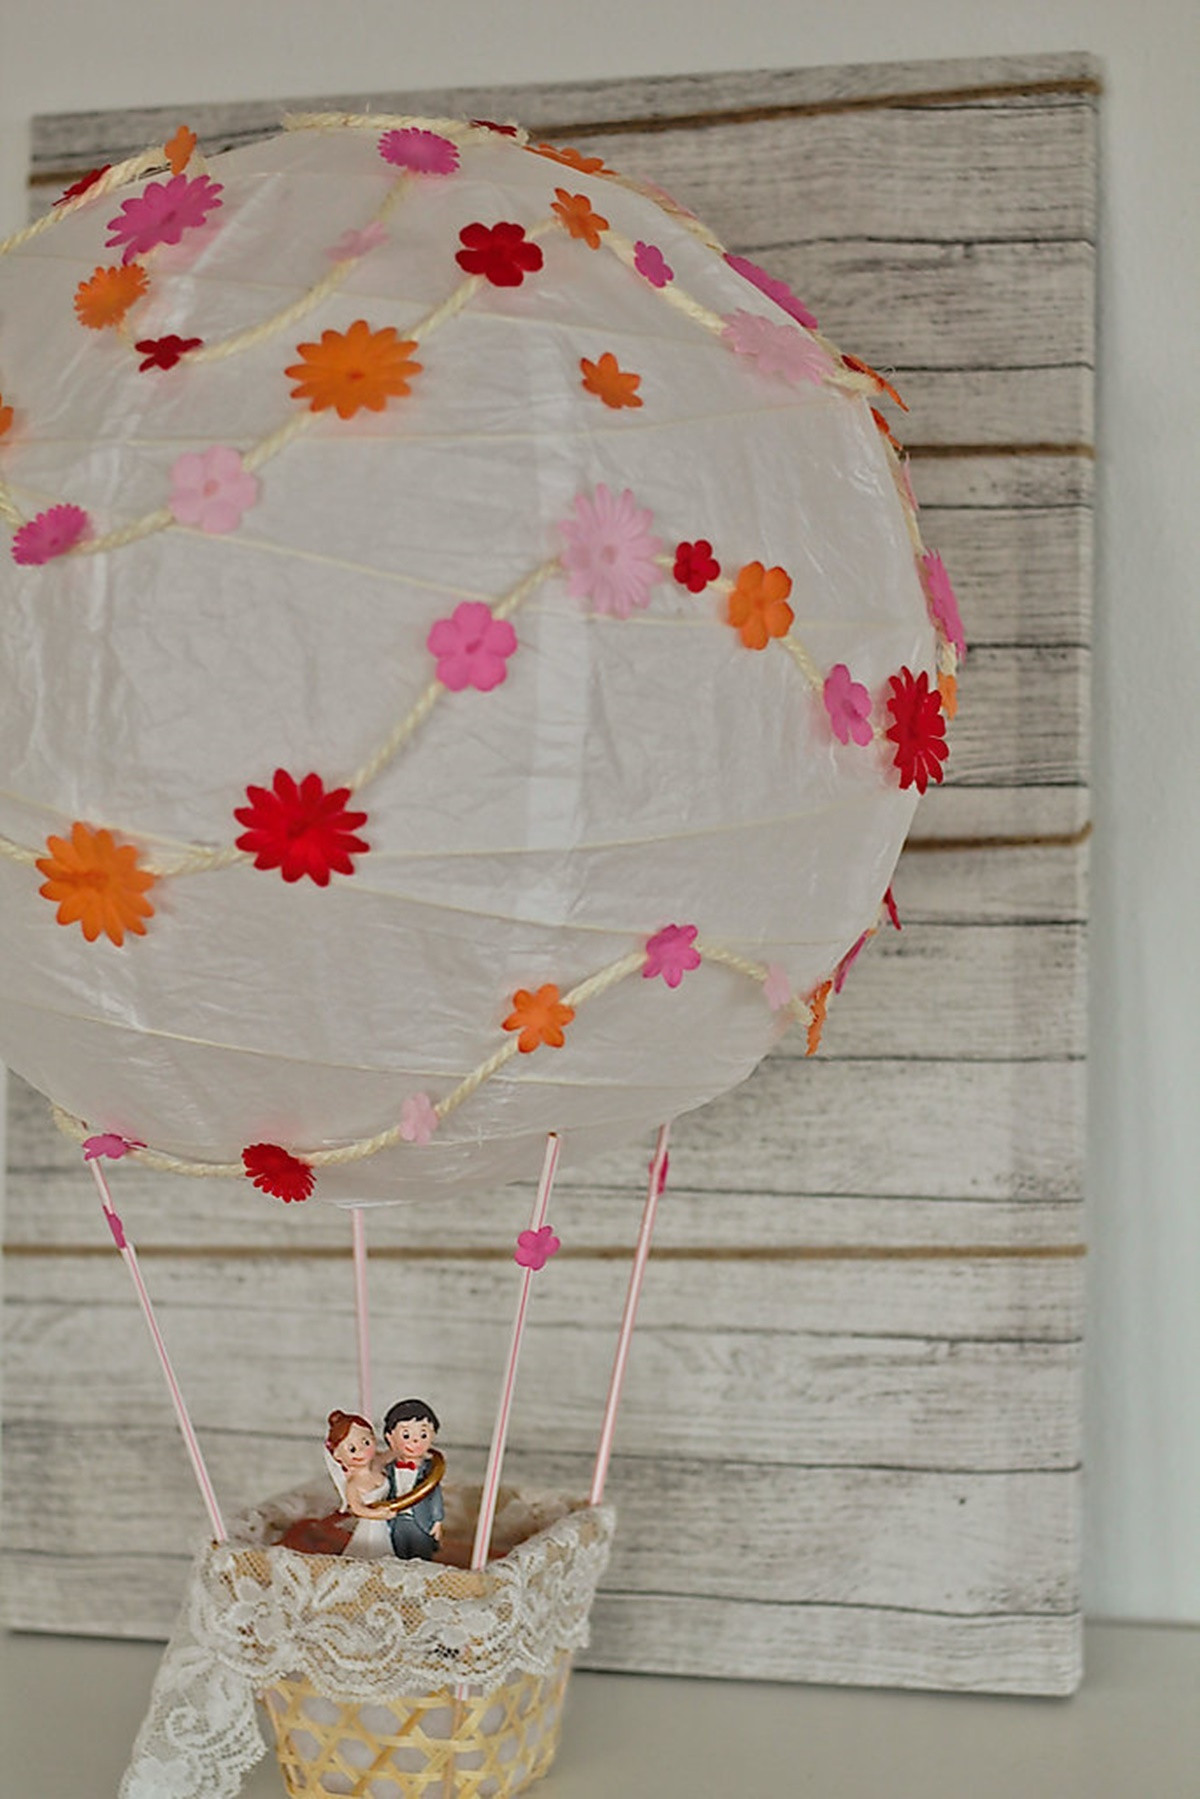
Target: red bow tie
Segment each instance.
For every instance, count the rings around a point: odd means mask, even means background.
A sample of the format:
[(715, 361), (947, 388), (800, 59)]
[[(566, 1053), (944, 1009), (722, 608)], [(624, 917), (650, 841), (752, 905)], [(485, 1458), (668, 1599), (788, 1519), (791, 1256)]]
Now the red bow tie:
[(415, 1461), (396, 1459), (393, 1465), (398, 1469), (403, 1469), (416, 1470), (420, 1464)]

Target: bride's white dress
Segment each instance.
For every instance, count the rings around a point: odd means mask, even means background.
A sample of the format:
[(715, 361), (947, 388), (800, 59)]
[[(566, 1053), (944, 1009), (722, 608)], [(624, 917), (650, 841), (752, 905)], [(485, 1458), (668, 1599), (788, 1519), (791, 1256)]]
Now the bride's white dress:
[[(393, 1554), (389, 1524), (386, 1519), (360, 1519), (356, 1521), (352, 1536), (343, 1552), (343, 1556), (364, 1559), (377, 1559)], [(364, 1503), (374, 1503), (386, 1497), (388, 1492), (388, 1483), (385, 1478), (378, 1486), (364, 1495)]]

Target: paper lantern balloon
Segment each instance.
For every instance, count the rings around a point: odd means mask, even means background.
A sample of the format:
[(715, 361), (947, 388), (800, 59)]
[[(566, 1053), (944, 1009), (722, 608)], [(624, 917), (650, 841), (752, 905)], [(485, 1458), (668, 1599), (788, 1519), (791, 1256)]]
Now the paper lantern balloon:
[(312, 118), (270, 140), (200, 163), (186, 141), (80, 184), (46, 227), (20, 234), (0, 261), (0, 511), (10, 534), (0, 579), (1, 1055), (88, 1131), (126, 1140), (151, 1165), (244, 1178), (284, 1199), (387, 1200), (458, 1192), (535, 1170), (548, 1128), (579, 1153), (627, 1139), (741, 1082), (790, 1022), (816, 1038), (835, 974), (874, 926), (919, 792), (941, 777), (959, 626), (944, 569), (921, 545), (904, 468), (872, 412), (881, 378), (834, 349), (790, 290), (721, 246), (683, 209), (589, 157), (480, 124)]

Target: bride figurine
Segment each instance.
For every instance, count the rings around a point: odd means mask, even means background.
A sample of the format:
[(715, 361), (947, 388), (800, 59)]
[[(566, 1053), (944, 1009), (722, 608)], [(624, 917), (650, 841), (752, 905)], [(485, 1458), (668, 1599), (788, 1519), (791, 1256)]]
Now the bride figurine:
[(346, 1556), (367, 1559), (388, 1557), (393, 1553), (389, 1520), (373, 1508), (388, 1495), (389, 1484), (376, 1467), (377, 1444), (373, 1425), (359, 1415), (336, 1410), (329, 1414), (325, 1444), (326, 1463), (345, 1510), (356, 1519), (352, 1535), (341, 1553)]

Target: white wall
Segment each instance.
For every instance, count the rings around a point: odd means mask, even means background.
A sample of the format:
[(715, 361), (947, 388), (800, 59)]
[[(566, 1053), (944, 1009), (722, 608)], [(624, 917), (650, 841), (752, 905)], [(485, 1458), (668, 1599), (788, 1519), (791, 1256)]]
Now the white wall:
[(1200, 668), (1200, 105), (1200, 5), (1188, 0), (1006, 0), (1003, 6), (960, 0), (841, 0), (837, 6), (788, 6), (781, 0), (611, 0), (592, 8), (560, 0), (455, 0), (450, 4), (371, 0), (0, 0), (0, 232), (22, 222), (28, 117), (44, 111), (190, 102), (418, 87), (1089, 49), (1106, 61), (1101, 278), (1101, 436), (1093, 964), (1091, 1357), (1088, 1401), (1090, 1478), (1087, 1604), (1097, 1614), (1200, 1621), (1200, 1092), (1200, 989), (1189, 914), (1200, 901), (1199, 746), (1196, 669)]

